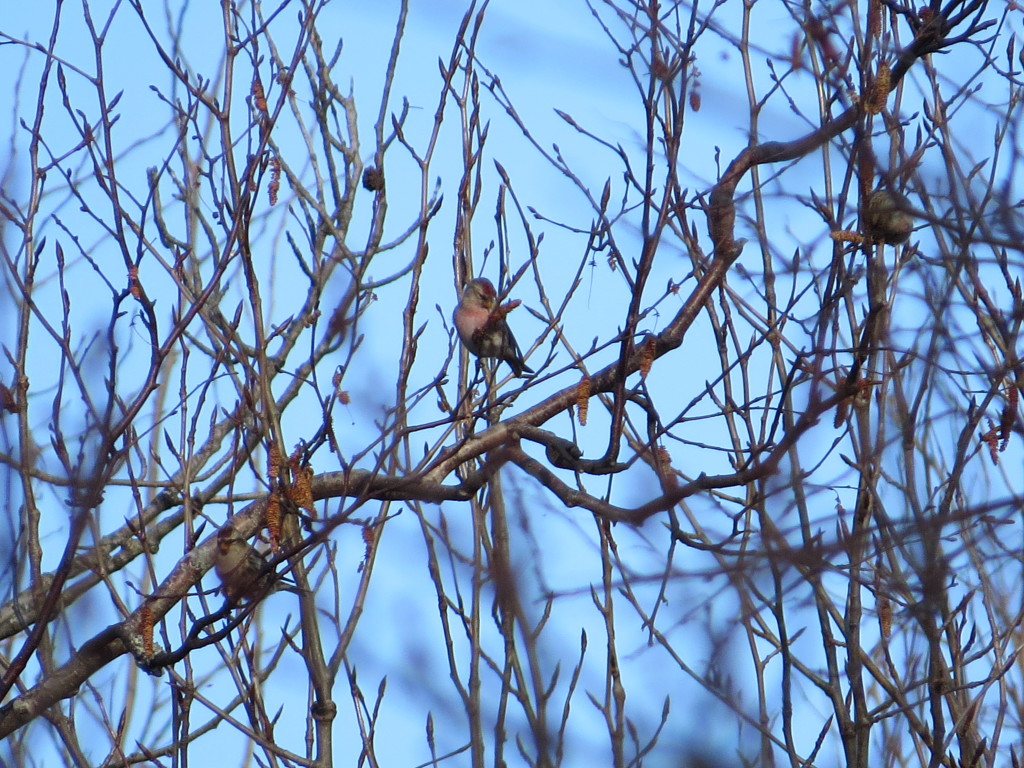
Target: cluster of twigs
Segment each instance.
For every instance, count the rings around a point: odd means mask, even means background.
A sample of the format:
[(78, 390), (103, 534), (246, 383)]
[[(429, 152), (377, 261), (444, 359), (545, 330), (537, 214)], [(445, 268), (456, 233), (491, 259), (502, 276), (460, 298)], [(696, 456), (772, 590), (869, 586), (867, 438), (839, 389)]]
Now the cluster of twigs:
[[(57, 8), (45, 42), (0, 31), (0, 51), (23, 56), (11, 166), (2, 194), (5, 350), (0, 386), (0, 453), (10, 531), (0, 608), (0, 763), (27, 764), (43, 748), (74, 765), (185, 764), (230, 728), (268, 765), (380, 764), (395, 745), (387, 715), (425, 720), (422, 763), (521, 764), (640, 764), (651, 754), (751, 763), (985, 766), (1014, 760), (1024, 706), (1024, 675), (1019, 666), (1021, 482), (1005, 464), (1019, 461), (1022, 297), (1019, 186), (1021, 71), (1007, 31), (1014, 9), (967, 0), (916, 8), (889, 0), (787, 8), (788, 51), (757, 37), (759, 4), (589, 3), (630, 85), (635, 145), (613, 140), (563, 109), (559, 128), (604, 164), (597, 182), (523, 115), (484, 55), (489, 3), (470, 3), (430, 94), (397, 97), (411, 7), (403, 1), (372, 94), (341, 86), (353, 71), (324, 0), (223, 6), (216, 63), (193, 63), (188, 19), (130, 0), (100, 18), (87, 1), (81, 20)], [(508, 297), (493, 319), (538, 329), (526, 352), (538, 374), (518, 388), (474, 367), (447, 326), (457, 287), (487, 270)], [(583, 205), (584, 216), (534, 207), (527, 182), (490, 135), (493, 119)], [(729, 80), (729, 130), (745, 134), (722, 168), (700, 131), (709, 109), (713, 65)], [(121, 87), (121, 25), (130, 25), (148, 63), (146, 99)], [(695, 742), (707, 712), (719, 713), (733, 753), (716, 758)], [(959, 132), (982, 118), (995, 128), (990, 156), (978, 160)], [(167, 117), (144, 137), (121, 130), (143, 103)], [(600, 312), (586, 302), (588, 283), (607, 281)], [(550, 232), (577, 250), (553, 257)], [(443, 286), (440, 317), (423, 296)], [(88, 57), (64, 49), (68, 37), (84, 41)], [(1005, 98), (982, 101), (981, 83)], [(361, 668), (379, 681), (368, 696)]]

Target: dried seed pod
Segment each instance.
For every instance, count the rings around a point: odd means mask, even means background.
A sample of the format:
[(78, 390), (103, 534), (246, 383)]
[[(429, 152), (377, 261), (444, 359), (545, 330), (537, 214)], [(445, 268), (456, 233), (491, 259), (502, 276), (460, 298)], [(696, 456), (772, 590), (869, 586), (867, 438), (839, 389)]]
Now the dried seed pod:
[(578, 422), (581, 426), (585, 426), (587, 422), (589, 399), (591, 392), (591, 382), (589, 377), (584, 377), (578, 385), (576, 393)]
[(656, 344), (653, 336), (648, 336), (640, 348), (640, 352), (639, 369), (642, 379), (646, 379), (652, 367), (656, 351)]
[(146, 659), (152, 658), (155, 653), (154, 636), (154, 618), (150, 604), (146, 604), (141, 607), (139, 618), (139, 632), (141, 636), (143, 651)]
[(0, 385), (0, 411), (4, 411), (12, 413), (19, 413), (20, 407), (13, 391), (1, 382)]
[(269, 495), (267, 499), (266, 516), (266, 527), (272, 552), (277, 552), (280, 546), (280, 542), (282, 526), (281, 515), (281, 494), (279, 489), (275, 488)]

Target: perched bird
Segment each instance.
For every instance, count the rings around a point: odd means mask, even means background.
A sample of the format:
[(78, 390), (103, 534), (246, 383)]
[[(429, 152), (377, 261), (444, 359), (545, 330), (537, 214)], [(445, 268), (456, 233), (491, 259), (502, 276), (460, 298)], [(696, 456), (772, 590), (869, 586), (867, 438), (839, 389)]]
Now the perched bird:
[(473, 354), (481, 358), (495, 358), (507, 362), (517, 377), (533, 372), (524, 362), (518, 345), (505, 319), (508, 309), (514, 308), (515, 304), (506, 308), (499, 307), (495, 287), (487, 278), (476, 278), (466, 284), (459, 303), (453, 314), (453, 321), (463, 345)]
[(215, 570), (222, 583), (221, 591), (230, 602), (238, 602), (258, 599), (285, 586), (262, 555), (244, 539), (238, 538), (230, 528), (221, 531), (218, 537)]
[(911, 216), (907, 213), (908, 201), (902, 196), (879, 187), (868, 196), (864, 218), (865, 229), (870, 238), (875, 241), (881, 241), (892, 245), (904, 242), (909, 238), (914, 226)]

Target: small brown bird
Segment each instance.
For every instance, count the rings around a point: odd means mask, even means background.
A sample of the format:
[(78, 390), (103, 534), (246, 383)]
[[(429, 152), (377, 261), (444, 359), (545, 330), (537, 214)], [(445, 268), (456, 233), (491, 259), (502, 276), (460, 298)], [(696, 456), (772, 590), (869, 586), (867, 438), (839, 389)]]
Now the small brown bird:
[(864, 220), (866, 232), (873, 241), (881, 241), (891, 245), (902, 243), (908, 240), (913, 229), (913, 220), (907, 211), (910, 203), (902, 196), (879, 187), (868, 196)]
[(524, 362), (520, 349), (505, 319), (506, 311), (498, 306), (497, 295), (494, 285), (487, 278), (476, 278), (466, 284), (460, 301), (453, 314), (453, 320), (461, 341), (468, 351), (480, 358), (495, 358), (507, 362), (517, 377), (534, 372)]
[(285, 587), (262, 555), (244, 539), (237, 537), (231, 529), (224, 529), (218, 536), (215, 570), (222, 583), (221, 592), (232, 603), (258, 599), (278, 589)]

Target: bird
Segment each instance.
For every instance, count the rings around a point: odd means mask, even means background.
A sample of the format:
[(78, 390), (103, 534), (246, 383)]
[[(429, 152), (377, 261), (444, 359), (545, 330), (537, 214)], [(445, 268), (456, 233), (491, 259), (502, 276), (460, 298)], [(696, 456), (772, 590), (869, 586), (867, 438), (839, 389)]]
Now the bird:
[(892, 245), (902, 243), (909, 239), (914, 225), (912, 217), (907, 213), (908, 201), (902, 196), (879, 187), (868, 196), (866, 208), (865, 227), (872, 240)]
[(499, 307), (494, 285), (487, 278), (475, 278), (465, 285), (458, 305), (453, 312), (453, 321), (461, 341), (468, 351), (480, 358), (496, 358), (509, 364), (515, 376), (520, 377), (533, 372), (524, 362), (520, 349), (505, 319), (507, 313), (517, 302), (506, 308)]
[(271, 592), (290, 586), (282, 583), (266, 559), (247, 541), (236, 536), (234, 531), (226, 530), (218, 535), (215, 570), (222, 583), (221, 592), (232, 603), (259, 599)]

